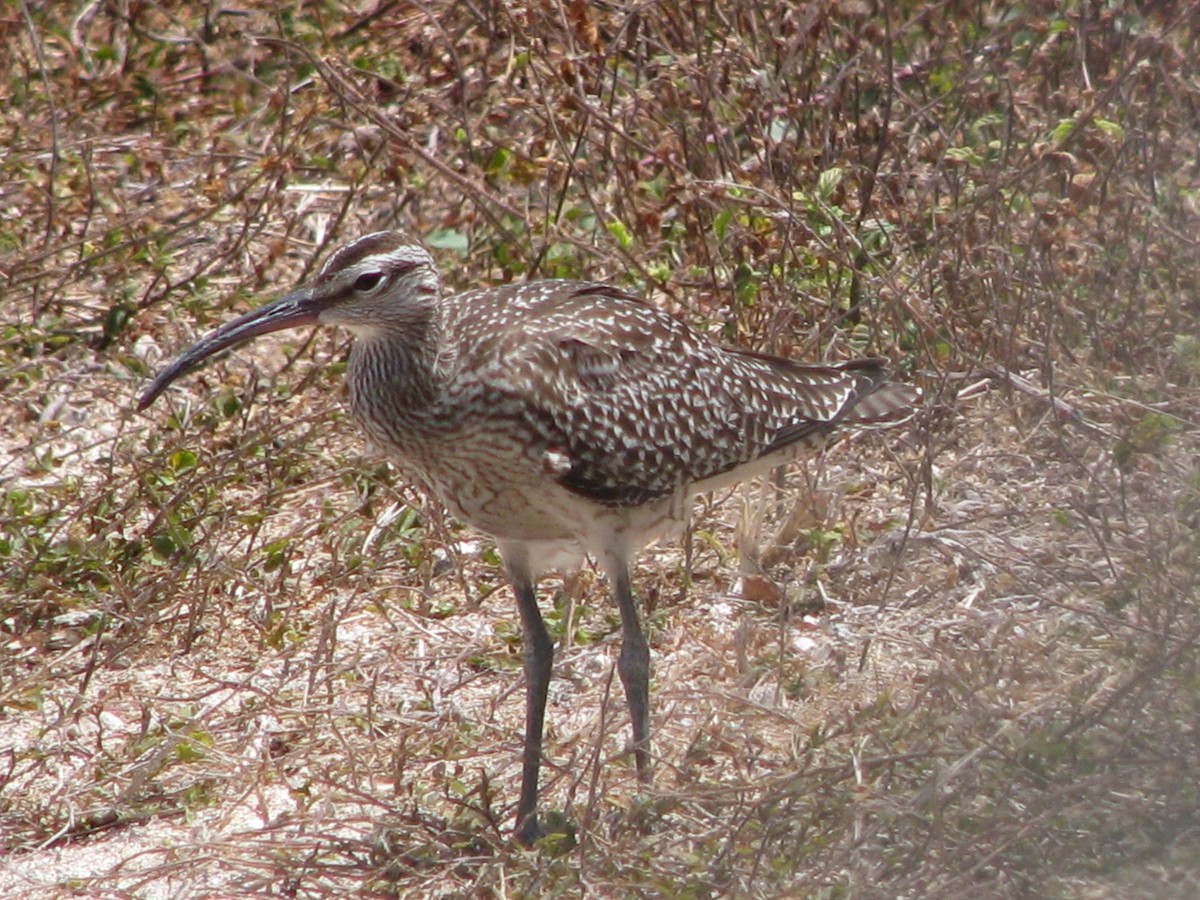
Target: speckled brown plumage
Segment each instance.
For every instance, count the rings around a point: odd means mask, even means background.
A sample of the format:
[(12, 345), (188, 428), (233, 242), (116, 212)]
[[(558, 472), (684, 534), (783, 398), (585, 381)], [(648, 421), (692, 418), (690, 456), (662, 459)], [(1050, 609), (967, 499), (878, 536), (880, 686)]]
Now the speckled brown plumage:
[(642, 545), (685, 521), (693, 494), (767, 470), (849, 428), (891, 424), (910, 416), (917, 392), (887, 379), (880, 361), (868, 359), (812, 366), (765, 354), (720, 346), (679, 320), (612, 286), (568, 281), (539, 281), (442, 296), (434, 261), (422, 246), (401, 233), (383, 232), (361, 238), (333, 253), (312, 283), (219, 329), (189, 349), (158, 377), (139, 404), (145, 408), (167, 385), (217, 351), (262, 333), (301, 324), (338, 324), (356, 334), (347, 372), (352, 416), (404, 471), (443, 500), (458, 517), (496, 538), (514, 584), (525, 638), (528, 693), (524, 782), (518, 809), (518, 839), (529, 844), (541, 834), (535, 809), (542, 726), (552, 653), (533, 590), (538, 573), (592, 555), (607, 572), (622, 616), (623, 640), (619, 669), (630, 703), (639, 776), (649, 778), (648, 654), (628, 585), (632, 557)]

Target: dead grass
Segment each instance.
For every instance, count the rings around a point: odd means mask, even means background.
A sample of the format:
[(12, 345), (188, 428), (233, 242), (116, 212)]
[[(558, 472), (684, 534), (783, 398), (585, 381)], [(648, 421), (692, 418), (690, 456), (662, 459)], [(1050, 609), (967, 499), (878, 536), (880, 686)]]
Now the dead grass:
[[(9, 74), (0, 90), (0, 283), (7, 312), (0, 347), (0, 893), (25, 896), (233, 896), (237, 895), (1007, 897), (1193, 896), (1197, 889), (1200, 552), (1197, 21), (1190, 5), (915, 5), (731, 3), (695, 7), (541, 2), (362, 6), (17, 5), (0, 14)], [(677, 547), (647, 553), (638, 574), (654, 650), (657, 783), (640, 792), (625, 756), (624, 708), (612, 679), (614, 617), (593, 574), (585, 571), (575, 617), (554, 583), (544, 593), (562, 649), (551, 698), (546, 804), (574, 824), (579, 845), (523, 854), (509, 846), (522, 710), (516, 626), (493, 550), (399, 482), (362, 445), (338, 403), (345, 338), (326, 333), (268, 338), (197, 375), (143, 417), (131, 407), (148, 374), (199, 332), (301, 279), (333, 242), (394, 225), (427, 238), (453, 288), (540, 276), (612, 278), (727, 340), (813, 358), (883, 352), (926, 388), (927, 410), (909, 430), (841, 446), (812, 466), (702, 506), (689, 569)]]

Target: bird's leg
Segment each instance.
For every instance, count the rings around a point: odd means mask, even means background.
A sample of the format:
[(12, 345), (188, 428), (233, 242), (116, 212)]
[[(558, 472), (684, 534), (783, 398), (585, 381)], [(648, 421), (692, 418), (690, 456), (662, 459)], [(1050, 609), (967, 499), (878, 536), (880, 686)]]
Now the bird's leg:
[(527, 565), (509, 563), (508, 569), (519, 611), (522, 630), (524, 672), (526, 680), (526, 721), (523, 752), (523, 777), (516, 819), (515, 839), (523, 846), (530, 847), (544, 834), (537, 816), (539, 771), (541, 759), (544, 720), (553, 660), (553, 647), (537, 604), (535, 586)]
[(649, 649), (642, 629), (632, 593), (628, 566), (622, 558), (610, 563), (609, 575), (622, 623), (622, 645), (618, 661), (618, 671), (624, 686), (631, 717), (636, 763), (639, 780), (645, 783), (651, 780), (650, 755), (649, 699), (649, 683), (650, 660)]

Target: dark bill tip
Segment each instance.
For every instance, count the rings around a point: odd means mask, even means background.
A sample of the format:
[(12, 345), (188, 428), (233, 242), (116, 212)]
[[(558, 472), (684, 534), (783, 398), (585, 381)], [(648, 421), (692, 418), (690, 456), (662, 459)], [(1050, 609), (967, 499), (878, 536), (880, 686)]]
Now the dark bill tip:
[(300, 289), (275, 300), (217, 328), (187, 349), (159, 374), (137, 402), (137, 411), (144, 411), (174, 381), (198, 368), (210, 357), (224, 350), (261, 335), (297, 326), (318, 324), (320, 307), (314, 300), (310, 290)]

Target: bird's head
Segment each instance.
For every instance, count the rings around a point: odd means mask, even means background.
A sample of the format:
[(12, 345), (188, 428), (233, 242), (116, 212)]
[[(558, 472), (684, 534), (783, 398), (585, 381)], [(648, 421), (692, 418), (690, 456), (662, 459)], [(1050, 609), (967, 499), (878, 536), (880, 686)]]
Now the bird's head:
[(163, 370), (139, 400), (137, 409), (144, 410), (176, 379), (194, 370), (214, 354), (263, 334), (298, 326), (321, 324), (344, 326), (361, 339), (382, 333), (408, 330), (431, 319), (440, 290), (436, 264), (426, 249), (407, 235), (397, 232), (377, 232), (355, 240), (334, 252), (311, 282), (220, 327), (196, 342)]

